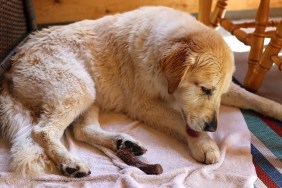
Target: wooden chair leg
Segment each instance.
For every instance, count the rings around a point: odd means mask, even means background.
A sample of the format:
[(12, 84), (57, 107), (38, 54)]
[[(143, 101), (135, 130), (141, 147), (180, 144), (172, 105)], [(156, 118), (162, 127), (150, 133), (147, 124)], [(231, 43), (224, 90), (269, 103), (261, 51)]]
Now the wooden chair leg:
[[(275, 59), (276, 56), (278, 57), (278, 55), (282, 47), (282, 19), (276, 29), (275, 35), (271, 40), (269, 44), (267, 46), (262, 56), (260, 63), (260, 67), (268, 70), (272, 67), (273, 63), (273, 58)], [(277, 65), (279, 68), (280, 71), (281, 69), (281, 65), (277, 64)], [(277, 62), (274, 60), (275, 64)]]
[(281, 64), (281, 60), (278, 56), (279, 53), (282, 47), (282, 22), (281, 20), (276, 30), (276, 34), (275, 35), (265, 49), (265, 50), (262, 55), (261, 59), (258, 66), (256, 66), (255, 70), (251, 76), (250, 79), (252, 81), (249, 86), (250, 86), (252, 90), (257, 91), (260, 87), (263, 81), (265, 74), (269, 71), (272, 66), (274, 61), (278, 66), (281, 71), (282, 66)]
[(245, 79), (244, 84), (246, 88), (252, 91), (257, 91), (259, 87), (258, 83), (257, 82), (257, 75), (256, 71), (257, 71), (256, 67), (259, 65), (259, 61), (261, 57), (263, 49), (264, 44), (265, 32), (266, 27), (268, 23), (269, 11), (269, 0), (261, 0), (260, 3), (256, 16), (256, 25), (255, 30), (252, 35), (251, 43), (251, 47), (248, 59), (248, 64), (249, 64), (247, 73)]
[(210, 26), (210, 17), (212, 2), (212, 0), (199, 0), (199, 4), (198, 19), (200, 21), (206, 25)]
[(227, 5), (227, 1), (229, 0), (218, 0), (215, 8), (212, 14), (211, 19), (211, 25), (214, 27), (218, 27), (220, 24), (221, 19), (223, 18), (225, 14), (225, 10)]

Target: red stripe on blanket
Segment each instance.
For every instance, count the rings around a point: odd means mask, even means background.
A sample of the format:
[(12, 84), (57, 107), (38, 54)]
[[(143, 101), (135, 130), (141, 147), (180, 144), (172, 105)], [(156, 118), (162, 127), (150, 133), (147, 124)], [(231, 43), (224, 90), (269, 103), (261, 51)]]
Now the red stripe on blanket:
[(280, 126), (274, 121), (269, 118), (265, 117), (261, 115), (259, 115), (260, 119), (270, 127), (275, 133), (281, 137), (282, 137), (282, 127)]
[(258, 177), (267, 187), (272, 188), (279, 188), (275, 182), (261, 169), (259, 165), (257, 165), (255, 161), (253, 161), (257, 174)]

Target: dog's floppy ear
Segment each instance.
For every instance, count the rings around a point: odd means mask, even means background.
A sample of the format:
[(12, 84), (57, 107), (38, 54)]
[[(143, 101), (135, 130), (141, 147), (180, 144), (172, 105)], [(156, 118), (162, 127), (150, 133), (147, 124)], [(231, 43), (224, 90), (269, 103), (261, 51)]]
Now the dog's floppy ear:
[(163, 54), (163, 56), (160, 61), (160, 65), (166, 79), (167, 79), (168, 85), (168, 92), (169, 94), (173, 94), (178, 87), (179, 84), (181, 80), (188, 65), (187, 60), (189, 51), (188, 46), (182, 43), (177, 43), (174, 45)]

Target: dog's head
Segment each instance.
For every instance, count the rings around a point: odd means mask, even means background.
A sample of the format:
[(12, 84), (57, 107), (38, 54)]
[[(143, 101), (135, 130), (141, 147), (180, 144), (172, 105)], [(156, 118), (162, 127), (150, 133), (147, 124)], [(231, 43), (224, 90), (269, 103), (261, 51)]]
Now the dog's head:
[(233, 54), (221, 36), (214, 31), (210, 33), (204, 32), (198, 32), (182, 38), (171, 41), (162, 56), (160, 63), (163, 72), (168, 84), (168, 93), (174, 95), (178, 103), (179, 108), (182, 112), (184, 118), (190, 128), (196, 131), (215, 131), (217, 127), (217, 123), (221, 99), (222, 94), (228, 91), (232, 79), (232, 75), (234, 71), (234, 65)]

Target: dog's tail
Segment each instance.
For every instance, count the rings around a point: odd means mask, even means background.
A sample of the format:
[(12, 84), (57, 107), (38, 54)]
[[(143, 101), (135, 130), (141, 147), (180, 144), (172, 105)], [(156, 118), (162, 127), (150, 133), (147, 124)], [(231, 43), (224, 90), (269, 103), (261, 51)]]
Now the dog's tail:
[(229, 92), (223, 95), (222, 98), (222, 103), (228, 105), (244, 109), (248, 109), (253, 110), (262, 114), (276, 119), (282, 121), (282, 105), (276, 102), (262, 97), (252, 93), (237, 85), (233, 83), (232, 82)]
[(21, 103), (17, 101), (9, 94), (7, 85), (4, 82), (0, 97), (0, 127), (2, 132), (2, 136), (4, 140), (12, 144), (11, 151), (11, 157), (10, 170), (15, 172), (20, 173), (24, 176), (28, 175), (31, 176), (37, 176), (41, 174), (44, 174), (51, 164), (49, 165), (50, 161), (40, 146), (32, 140), (31, 136), (32, 126), (32, 117), (30, 113)]

